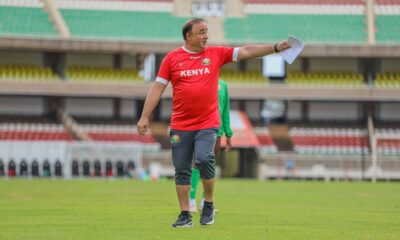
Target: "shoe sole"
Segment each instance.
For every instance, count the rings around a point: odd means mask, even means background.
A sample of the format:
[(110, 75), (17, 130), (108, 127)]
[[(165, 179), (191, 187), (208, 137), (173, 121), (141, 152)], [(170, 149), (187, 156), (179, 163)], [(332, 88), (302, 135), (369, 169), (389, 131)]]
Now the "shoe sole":
[(207, 223), (201, 223), (201, 225), (210, 225), (214, 224), (214, 218), (213, 220)]
[(173, 226), (172, 224), (172, 228), (190, 228), (194, 226), (193, 223), (189, 223), (191, 224), (187, 224), (180, 226)]
[(212, 221), (211, 221), (207, 223), (201, 223), (201, 225), (210, 225), (214, 224), (215, 217), (215, 213), (214, 213)]

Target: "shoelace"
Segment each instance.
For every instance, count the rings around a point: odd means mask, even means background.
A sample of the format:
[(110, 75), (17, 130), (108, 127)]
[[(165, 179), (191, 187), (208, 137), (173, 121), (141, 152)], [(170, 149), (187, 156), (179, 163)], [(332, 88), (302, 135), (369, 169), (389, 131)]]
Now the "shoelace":
[(178, 218), (180, 220), (187, 220), (185, 219), (189, 218), (189, 216), (185, 214), (180, 214)]

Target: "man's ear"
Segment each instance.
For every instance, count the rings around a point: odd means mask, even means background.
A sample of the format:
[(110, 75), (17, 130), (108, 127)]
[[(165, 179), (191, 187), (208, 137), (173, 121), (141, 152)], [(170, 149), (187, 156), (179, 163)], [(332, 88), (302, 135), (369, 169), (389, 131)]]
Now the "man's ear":
[(190, 31), (189, 30), (186, 34), (186, 39), (188, 39), (192, 36), (192, 32)]

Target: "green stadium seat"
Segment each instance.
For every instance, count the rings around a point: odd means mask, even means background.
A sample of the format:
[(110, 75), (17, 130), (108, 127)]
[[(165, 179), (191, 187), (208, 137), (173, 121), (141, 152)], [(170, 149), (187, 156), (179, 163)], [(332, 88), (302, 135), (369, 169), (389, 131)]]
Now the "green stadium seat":
[(297, 14), (293, 15), (285, 14), (250, 14), (245, 18), (227, 18), (224, 24), (225, 31), (227, 40), (231, 43), (237, 44), (251, 42), (276, 42), (287, 38), (289, 34), (296, 36), (309, 43), (341, 43), (345, 44), (358, 43), (363, 43), (366, 39), (366, 35), (364, 19), (364, 15), (313, 15)]
[(48, 67), (45, 68), (40, 66), (24, 65), (0, 65), (0, 80), (26, 81), (58, 81), (61, 79)]
[(0, 36), (18, 35), (19, 36), (44, 36), (53, 37), (57, 35), (56, 31), (50, 20), (48, 15), (42, 8), (22, 7), (0, 6), (0, 20), (1, 24), (0, 31)]
[(376, 39), (378, 43), (400, 43), (400, 33), (399, 29), (400, 23), (400, 16), (398, 15), (377, 15), (375, 21), (376, 19)]
[(229, 83), (244, 84), (261, 84), (265, 85), (269, 83), (269, 79), (263, 77), (260, 71), (251, 71), (241, 72), (230, 70), (223, 70), (222, 72), (221, 70), (220, 78), (224, 80)]
[(364, 81), (362, 75), (357, 73), (349, 72), (317, 72), (307, 73), (289, 72), (285, 81), (285, 83), (291, 85), (301, 85), (322, 86), (345, 87), (359, 87), (364, 85)]
[(92, 81), (99, 82), (144, 82), (144, 80), (139, 76), (138, 72), (134, 69), (125, 69), (117, 70), (109, 68), (99, 67), (89, 67), (77, 66), (73, 66), (66, 69), (66, 76), (69, 81), (88, 82), (86, 81), (94, 82)]
[(181, 42), (181, 25), (189, 18), (175, 17), (169, 13), (122, 11), (88, 10), (60, 9), (61, 14), (63, 15), (73, 37), (86, 38), (116, 38), (122, 40), (132, 40), (171, 41), (177, 41)]
[(391, 73), (385, 73), (377, 74), (374, 84), (376, 87), (383, 88), (394, 88), (392, 87), (399, 88), (400, 86), (400, 72), (393, 72)]

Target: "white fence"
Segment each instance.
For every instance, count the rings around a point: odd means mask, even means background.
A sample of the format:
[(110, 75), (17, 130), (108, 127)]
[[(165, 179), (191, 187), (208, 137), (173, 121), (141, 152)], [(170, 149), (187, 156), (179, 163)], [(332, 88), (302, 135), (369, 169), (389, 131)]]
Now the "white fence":
[(4, 141), (0, 143), (0, 171), (3, 175), (32, 176), (53, 176), (55, 175), (66, 178), (70, 178), (73, 176), (121, 176), (133, 173), (130, 171), (142, 169), (142, 156), (143, 148), (141, 144), (135, 143), (112, 143), (90, 142), (72, 142), (24, 141)]

